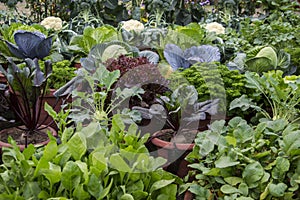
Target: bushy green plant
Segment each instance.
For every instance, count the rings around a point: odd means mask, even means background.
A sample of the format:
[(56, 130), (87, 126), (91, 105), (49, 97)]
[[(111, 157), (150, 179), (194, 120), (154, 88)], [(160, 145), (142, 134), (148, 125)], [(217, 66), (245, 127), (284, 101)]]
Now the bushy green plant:
[[(228, 67), (222, 64), (206, 63), (197, 63), (186, 69), (176, 71), (171, 74), (170, 79), (171, 85), (174, 85), (174, 88), (181, 84), (181, 81), (186, 81), (195, 87), (198, 93), (198, 97), (200, 101), (204, 101), (210, 99), (212, 97), (220, 99), (219, 106), (222, 112), (226, 111), (229, 107), (229, 103), (234, 99), (241, 96), (243, 94), (249, 94), (253, 93), (251, 89), (244, 88), (246, 81), (244, 75), (239, 73), (237, 70), (229, 70)], [(229, 111), (228, 115), (231, 115)]]
[[(273, 19), (268, 18), (260, 20), (251, 21), (250, 18), (246, 19), (241, 22), (241, 30), (240, 28), (241, 37), (248, 41), (252, 46), (270, 45), (278, 49), (282, 49), (286, 47), (290, 47), (288, 48), (299, 46), (300, 39), (299, 38), (299, 28), (298, 23), (294, 24), (286, 20), (284, 17), (278, 16), (277, 18)], [(298, 22), (300, 18), (298, 17)]]
[(300, 112), (297, 105), (299, 104), (300, 100), (300, 78), (297, 76), (288, 76), (284, 77), (282, 71), (279, 70), (266, 72), (261, 75), (251, 72), (246, 72), (245, 75), (246, 79), (245, 87), (254, 89), (253, 96), (263, 96), (262, 100), (265, 100), (259, 104), (246, 94), (244, 94), (240, 97), (231, 102), (230, 109), (234, 109), (239, 108), (245, 111), (250, 108), (262, 114), (265, 118), (274, 120), (279, 119), (284, 119), (291, 122), (295, 122), (299, 120)]
[(300, 163), (300, 155), (299, 151), (300, 145), (300, 139), (299, 125), (289, 123), (283, 119), (279, 119), (272, 121), (265, 121), (260, 123), (254, 127), (250, 125), (243, 119), (239, 117), (235, 117), (229, 121), (227, 126), (224, 120), (212, 122), (209, 130), (199, 133), (195, 140), (195, 145), (192, 152), (188, 155), (187, 160), (192, 164), (188, 165), (193, 169), (190, 175), (194, 177), (193, 182), (187, 184), (189, 190), (194, 194), (196, 199), (216, 199), (220, 200), (239, 199), (239, 200), (246, 199), (252, 200), (257, 199), (299, 199)]
[[(63, 61), (56, 62), (52, 64), (52, 74), (48, 81), (47, 86), (48, 88), (53, 89), (59, 89), (73, 78), (76, 76), (75, 71), (77, 70), (72, 64), (69, 60), (61, 60)], [(42, 64), (41, 66), (42, 70), (44, 66)]]
[(154, 199), (166, 199), (175, 200), (177, 192), (177, 185), (181, 183), (179, 179), (173, 175), (165, 171), (160, 167), (166, 160), (150, 156), (148, 151), (144, 144), (150, 135), (145, 135), (141, 137), (137, 131), (137, 126), (134, 124), (126, 128), (119, 115), (115, 115), (112, 121), (112, 125), (110, 131), (96, 123), (92, 123), (84, 127), (78, 126), (65, 128), (62, 133), (60, 140), (60, 145), (52, 135), (51, 140), (46, 147), (38, 149), (31, 145), (21, 153), (13, 140), (9, 141), (13, 144), (13, 148), (7, 148), (3, 149), (2, 159), (3, 163), (0, 167), (0, 199), (48, 199), (52, 198), (59, 199), (88, 199), (92, 200), (109, 199), (135, 199), (139, 200)]

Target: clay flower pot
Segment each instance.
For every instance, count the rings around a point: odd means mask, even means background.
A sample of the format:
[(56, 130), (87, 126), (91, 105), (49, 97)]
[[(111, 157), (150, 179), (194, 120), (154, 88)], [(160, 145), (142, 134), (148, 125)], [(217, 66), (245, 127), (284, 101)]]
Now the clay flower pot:
[[(168, 162), (164, 165), (164, 169), (173, 173), (177, 175), (182, 178), (182, 177), (186, 176), (189, 170), (188, 165), (189, 164), (185, 159), (186, 155), (190, 153), (194, 147), (194, 143), (178, 143), (178, 141), (174, 140), (168, 141), (161, 139), (160, 136), (163, 137), (164, 134), (168, 134), (171, 132), (175, 132), (171, 129), (166, 129), (155, 132), (152, 136), (151, 140), (152, 144), (156, 146), (157, 148), (156, 152), (158, 156), (165, 158)], [(196, 135), (199, 132), (196, 130), (191, 130), (189, 131)]]
[[(54, 137), (57, 137), (58, 135), (56, 130), (51, 127), (41, 126), (41, 128), (45, 128), (41, 130), (41, 133), (35, 133), (31, 136), (34, 138), (35, 138), (34, 146), (38, 147), (43, 146), (44, 146), (49, 143), (50, 139), (48, 138), (47, 131), (50, 131)], [(1, 136), (1, 135), (5, 134), (9, 135), (9, 133), (13, 133), (11, 134), (18, 133), (16, 136), (20, 137), (18, 138), (23, 138), (22, 134), (22, 130), (18, 129), (18, 127), (9, 127), (11, 128), (4, 129), (0, 131), (0, 138)], [(6, 142), (0, 141), (0, 148), (5, 147), (11, 147), (12, 145)], [(21, 144), (16, 141), (16, 142), (22, 152), (25, 148), (25, 144)], [(40, 137), (40, 134), (42, 134), (42, 137)], [(16, 138), (12, 138), (15, 140), (16, 140)], [(42, 139), (44, 140), (40, 141), (38, 141)], [(10, 136), (14, 137), (13, 135)], [(22, 126), (19, 127), (22, 128)], [(30, 144), (30, 143), (31, 142), (27, 143)], [(19, 136), (18, 135), (19, 133)]]

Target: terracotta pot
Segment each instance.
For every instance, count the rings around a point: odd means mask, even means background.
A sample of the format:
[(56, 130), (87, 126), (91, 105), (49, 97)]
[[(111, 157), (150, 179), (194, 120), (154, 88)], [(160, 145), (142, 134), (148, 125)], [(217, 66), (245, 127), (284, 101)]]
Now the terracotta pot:
[(191, 192), (187, 190), (185, 193), (184, 198), (184, 200), (191, 200), (195, 197), (194, 196)]
[(0, 72), (0, 83), (5, 84), (7, 83), (7, 79), (6, 78), (3, 74), (3, 73)]
[(77, 69), (81, 68), (81, 66), (82, 68), (81, 63), (74, 63), (74, 67)]
[[(156, 146), (157, 148), (156, 152), (158, 156), (165, 158), (168, 162), (163, 166), (165, 170), (166, 170), (175, 174), (182, 178), (182, 177), (186, 176), (189, 170), (188, 165), (189, 164), (185, 159), (185, 158), (192, 150), (194, 146), (194, 143), (183, 143), (171, 142), (163, 140), (157, 137), (174, 130), (170, 129), (164, 129), (166, 130), (161, 130), (154, 133), (151, 140), (152, 144)], [(196, 130), (192, 130), (192, 131), (195, 135), (199, 132)]]
[[(46, 131), (49, 130), (55, 138), (56, 137), (58, 136), (58, 135), (56, 130), (51, 127), (47, 127), (43, 125), (41, 127), (46, 129), (41, 130), (46, 134)], [(49, 143), (50, 139), (47, 139), (47, 140), (40, 142), (36, 144), (33, 145), (37, 147), (41, 146), (44, 146)], [(2, 150), (2, 147), (11, 147), (11, 144), (0, 141), (0, 147)], [(10, 129), (15, 128), (17, 127), (12, 127), (10, 128), (4, 129), (0, 131), (0, 134), (2, 134), (9, 130)], [(25, 149), (25, 145), (20, 145), (20, 144), (18, 145), (21, 151), (23, 151)]]
[[(64, 98), (59, 98), (57, 101), (57, 98), (53, 95), (56, 90), (54, 89), (50, 89), (50, 92), (43, 97), (43, 102), (42, 104), (43, 106), (41, 111), (39, 123), (46, 124), (50, 124), (51, 127), (57, 130), (58, 128), (54, 122), (53, 123), (53, 118), (49, 116), (47, 112), (44, 109), (44, 105), (46, 101), (56, 112), (59, 112), (61, 109), (62, 104), (66, 103), (66, 102), (71, 102), (71, 98), (66, 99)], [(65, 102), (63, 101), (67, 101)], [(44, 120), (45, 119), (47, 120)]]

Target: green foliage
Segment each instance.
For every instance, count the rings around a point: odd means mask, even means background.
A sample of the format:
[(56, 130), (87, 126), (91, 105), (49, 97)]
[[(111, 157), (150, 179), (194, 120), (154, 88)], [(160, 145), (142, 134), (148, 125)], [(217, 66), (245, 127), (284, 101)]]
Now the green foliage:
[(76, 55), (74, 59), (78, 59), (87, 56), (94, 45), (112, 41), (117, 39), (117, 32), (115, 28), (111, 26), (107, 25), (103, 25), (103, 26), (95, 28), (90, 27), (86, 27), (84, 30), (82, 35), (78, 34), (73, 36), (70, 41), (69, 46), (67, 46), (68, 51)]
[(298, 21), (297, 23), (290, 22), (285, 19), (290, 16), (279, 16), (275, 19), (265, 18), (266, 19), (252, 21), (248, 18), (241, 22), (241, 30), (240, 28), (241, 37), (248, 41), (253, 47), (256, 46), (269, 45), (274, 47), (277, 49), (282, 49), (286, 47), (290, 47), (288, 48), (299, 46), (300, 39), (299, 38), (299, 29), (298, 25), (300, 17), (297, 15)]
[[(254, 92), (250, 89), (245, 88), (246, 81), (244, 75), (239, 73), (237, 70), (230, 70), (224, 65), (220, 64), (198, 63), (186, 69), (173, 72), (170, 77), (171, 85), (175, 88), (183, 82), (181, 81), (186, 81), (195, 87), (198, 93), (199, 101), (204, 101), (212, 98), (216, 98), (220, 99), (219, 106), (222, 112), (226, 111), (229, 107), (229, 103), (234, 99), (241, 96), (242, 94), (246, 94), (250, 95)], [(228, 115), (232, 115), (229, 112)]]
[[(73, 78), (76, 76), (75, 71), (77, 70), (74, 66), (70, 65), (73, 64), (68, 60), (64, 60), (62, 61), (56, 62), (52, 64), (52, 74), (49, 78), (47, 83), (47, 87), (51, 89), (58, 89), (65, 85), (68, 82)], [(44, 66), (45, 65), (41, 65), (42, 70)]]
[(144, 144), (150, 135), (140, 136), (137, 130), (137, 126), (134, 124), (126, 128), (119, 115), (115, 115), (112, 121), (111, 131), (107, 131), (105, 127), (101, 127), (98, 123), (91, 123), (84, 127), (76, 126), (76, 132), (74, 127), (69, 127), (63, 130), (61, 138), (61, 144), (57, 144), (55, 138), (51, 137), (51, 140), (46, 147), (38, 149), (31, 145), (21, 153), (14, 141), (11, 141), (13, 148), (7, 148), (3, 149), (3, 163), (0, 169), (0, 199), (47, 199), (51, 198), (62, 199), (132, 199), (146, 200), (147, 199), (165, 199), (176, 200), (177, 186), (181, 181), (173, 175), (163, 170), (160, 166), (166, 162), (161, 158), (153, 158), (148, 152)]
[(192, 173), (195, 178), (192, 183), (187, 183), (190, 191), (196, 195), (196, 199), (295, 199), (299, 198), (299, 167), (300, 160), (299, 153), (300, 142), (299, 137), (299, 125), (289, 123), (283, 119), (279, 119), (272, 121), (264, 121), (253, 127), (240, 117), (235, 117), (229, 121), (227, 126), (224, 120), (216, 121), (211, 124), (210, 130), (205, 131), (198, 134), (195, 140), (195, 145), (192, 152), (188, 155), (187, 160), (192, 164), (188, 165), (193, 169)]
[(234, 69), (238, 69), (242, 74), (246, 71), (250, 71), (255, 72), (261, 74), (262, 72), (266, 72), (272, 70), (279, 69), (284, 71), (287, 73), (292, 73), (292, 68), (294, 67), (289, 64), (291, 64), (290, 59), (290, 54), (281, 49), (277, 50), (269, 46), (257, 46), (244, 53), (238, 53), (236, 57), (231, 61), (228, 62), (227, 65), (231, 70)]
[[(254, 109), (259, 112), (263, 114), (264, 117), (275, 120), (278, 119), (284, 119), (291, 122), (299, 120), (299, 110), (296, 105), (300, 102), (300, 81), (299, 77), (295, 76), (288, 77), (290, 76), (283, 77), (283, 72), (279, 70), (262, 73), (264, 74), (260, 76), (258, 74), (251, 72), (245, 72), (246, 82), (245, 87), (255, 89), (253, 96), (262, 96), (265, 100), (265, 104), (261, 105), (257, 105), (256, 102), (252, 102), (251, 96), (249, 99), (246, 94), (232, 101), (230, 105), (230, 109), (240, 108), (244, 111), (250, 108)], [(268, 108), (272, 109), (269, 113)]]

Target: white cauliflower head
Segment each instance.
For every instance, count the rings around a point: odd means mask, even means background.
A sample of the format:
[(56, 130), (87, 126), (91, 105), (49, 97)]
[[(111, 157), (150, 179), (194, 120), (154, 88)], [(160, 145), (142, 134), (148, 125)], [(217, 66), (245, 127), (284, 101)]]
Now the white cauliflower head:
[(50, 16), (42, 20), (40, 24), (46, 28), (49, 29), (53, 29), (57, 31), (62, 29), (62, 20), (58, 17)]
[(130, 19), (132, 20), (124, 21), (122, 24), (122, 28), (123, 28), (127, 31), (133, 30), (136, 31), (142, 31), (144, 29), (144, 25), (140, 22), (138, 20)]
[(217, 34), (224, 34), (225, 32), (225, 28), (220, 24), (216, 22), (214, 22), (206, 24), (205, 29), (210, 32), (215, 32)]

